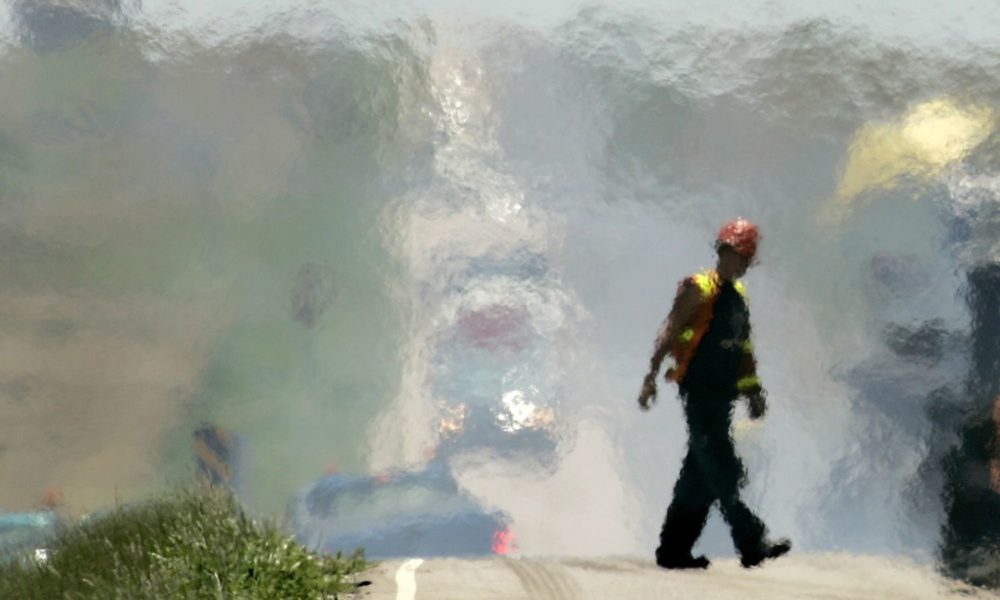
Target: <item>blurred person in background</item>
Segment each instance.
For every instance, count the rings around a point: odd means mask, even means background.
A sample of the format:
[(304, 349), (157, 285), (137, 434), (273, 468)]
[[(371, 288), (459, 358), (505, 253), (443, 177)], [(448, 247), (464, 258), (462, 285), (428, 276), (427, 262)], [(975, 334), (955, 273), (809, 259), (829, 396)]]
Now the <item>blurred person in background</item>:
[(971, 367), (964, 390), (964, 400), (957, 409), (961, 419), (956, 441), (943, 457), (944, 485), (943, 493), (945, 510), (941, 551), (945, 571), (950, 575), (977, 585), (996, 587), (1000, 585), (1000, 521), (997, 517), (1000, 512), (1000, 263), (979, 264), (968, 271), (966, 296), (971, 318)]

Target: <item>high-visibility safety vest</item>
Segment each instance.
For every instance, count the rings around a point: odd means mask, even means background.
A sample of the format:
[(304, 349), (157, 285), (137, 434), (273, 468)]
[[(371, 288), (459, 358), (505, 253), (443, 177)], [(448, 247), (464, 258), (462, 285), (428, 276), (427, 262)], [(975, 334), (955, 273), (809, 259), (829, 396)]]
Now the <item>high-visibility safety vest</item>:
[[(667, 351), (676, 363), (666, 371), (666, 379), (679, 383), (683, 381), (691, 361), (695, 355), (702, 339), (707, 332), (712, 319), (714, 306), (722, 288), (722, 281), (716, 270), (707, 270), (691, 276), (681, 282), (681, 286), (694, 285), (700, 290), (701, 303)], [(747, 324), (747, 337), (742, 348), (744, 354), (740, 366), (740, 375), (736, 385), (739, 391), (747, 391), (760, 385), (756, 372), (756, 362)], [(747, 303), (745, 286), (739, 281), (735, 281), (734, 288)]]

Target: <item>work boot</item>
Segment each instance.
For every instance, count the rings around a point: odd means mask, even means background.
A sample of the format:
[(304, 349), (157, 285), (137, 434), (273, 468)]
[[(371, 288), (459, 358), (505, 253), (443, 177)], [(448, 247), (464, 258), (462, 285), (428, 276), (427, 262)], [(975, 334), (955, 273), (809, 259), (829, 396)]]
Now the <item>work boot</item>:
[(765, 560), (779, 557), (790, 551), (791, 547), (791, 541), (786, 538), (782, 538), (774, 542), (764, 542), (752, 550), (742, 553), (741, 560), (741, 565), (745, 568), (751, 568), (757, 566)]
[(703, 555), (694, 558), (691, 554), (678, 556), (657, 556), (656, 563), (659, 566), (666, 569), (707, 569), (711, 562)]

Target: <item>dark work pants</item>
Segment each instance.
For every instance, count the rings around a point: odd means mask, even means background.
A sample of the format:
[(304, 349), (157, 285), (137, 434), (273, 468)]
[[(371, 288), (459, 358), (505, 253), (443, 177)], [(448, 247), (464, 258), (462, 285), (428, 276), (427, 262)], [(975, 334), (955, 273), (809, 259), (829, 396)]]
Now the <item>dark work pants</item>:
[(740, 500), (739, 493), (747, 473), (736, 453), (730, 433), (731, 398), (707, 397), (703, 394), (685, 394), (685, 406), (690, 436), (688, 449), (660, 535), (660, 545), (656, 552), (657, 558), (688, 557), (705, 525), (710, 508), (717, 501), (722, 514), (730, 528), (735, 547), (741, 555), (759, 548), (766, 533), (765, 524)]

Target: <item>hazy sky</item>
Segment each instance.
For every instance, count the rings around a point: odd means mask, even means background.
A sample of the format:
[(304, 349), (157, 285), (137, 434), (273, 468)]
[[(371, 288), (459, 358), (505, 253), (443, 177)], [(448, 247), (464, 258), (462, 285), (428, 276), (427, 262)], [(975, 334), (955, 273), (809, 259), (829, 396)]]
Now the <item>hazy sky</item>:
[[(373, 6), (365, 2), (322, 3), (308, 0), (214, 0), (208, 3), (197, 0), (143, 0), (141, 10), (131, 9), (135, 22), (162, 33), (195, 35), (203, 41), (215, 41), (235, 35), (241, 35), (285, 21), (292, 30), (305, 37), (328, 34), (330, 25), (347, 22), (354, 26), (379, 28), (384, 24), (425, 15), (435, 18), (500, 19), (542, 29), (557, 25), (583, 10), (598, 8), (625, 14), (642, 14), (644, 20), (662, 24), (666, 30), (676, 29), (686, 24), (724, 29), (781, 27), (795, 21), (823, 18), (847, 27), (869, 29), (878, 37), (894, 38), (905, 37), (909, 43), (945, 49), (962, 42), (1000, 50), (997, 33), (1000, 28), (1000, 4), (992, 0), (954, 0), (944, 3), (927, 0), (881, 0), (877, 2), (843, 2), (839, 0), (812, 0), (808, 2), (793, 0), (708, 0), (693, 7), (686, 1), (621, 0), (614, 2), (581, 2), (577, 0), (547, 0), (543, 3), (526, 0), (472, 3), (456, 0), (424, 0), (420, 2), (386, 2)], [(9, 17), (9, 7), (2, 6), (0, 16)], [(5, 37), (9, 37), (11, 28), (7, 25)]]
[(792, 0), (759, 0), (753, 1), (711, 0), (699, 3), (695, 9), (685, 0), (654, 2), (647, 0), (624, 0), (616, 2), (580, 2), (576, 0), (548, 0), (542, 3), (526, 0), (472, 3), (455, 0), (426, 0), (422, 2), (390, 2), (376, 8), (365, 9), (366, 3), (342, 2), (329, 5), (299, 0), (252, 2), (241, 0), (218, 0), (208, 3), (191, 0), (148, 0), (143, 3), (143, 11), (151, 22), (176, 27), (209, 26), (221, 33), (231, 28), (259, 26), (269, 16), (292, 9), (331, 15), (355, 15), (366, 21), (391, 20), (421, 13), (510, 19), (543, 27), (562, 21), (586, 7), (603, 6), (626, 13), (640, 12), (665, 24), (676, 23), (678, 18), (697, 24), (728, 28), (780, 26), (785, 23), (803, 19), (824, 18), (852, 26), (870, 28), (879, 35), (895, 36), (900, 35), (934, 44), (945, 44), (960, 39), (980, 45), (1000, 47), (996, 33), (1000, 28), (1000, 5), (992, 0), (956, 0), (946, 3), (923, 0), (884, 0), (876, 2), (844, 2), (840, 0), (814, 0), (807, 2)]

